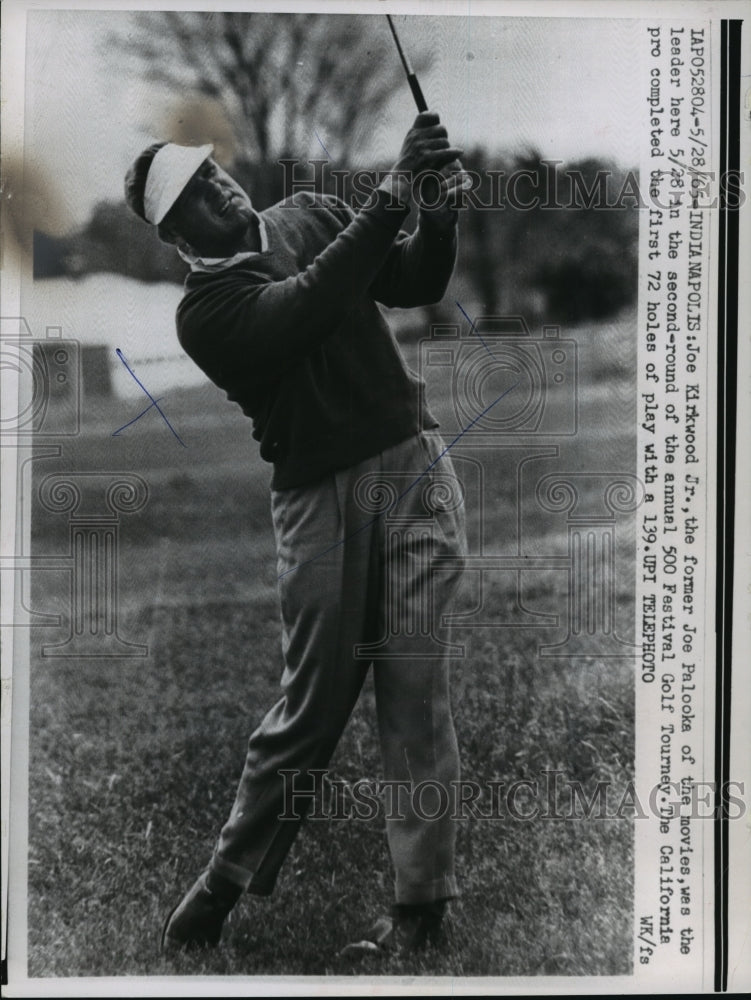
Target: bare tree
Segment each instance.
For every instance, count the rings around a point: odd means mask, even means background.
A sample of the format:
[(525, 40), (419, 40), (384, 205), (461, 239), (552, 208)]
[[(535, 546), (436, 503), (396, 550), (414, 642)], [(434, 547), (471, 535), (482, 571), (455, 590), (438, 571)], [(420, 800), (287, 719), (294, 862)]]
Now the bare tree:
[[(127, 30), (114, 39), (117, 48), (135, 62), (144, 77), (187, 99), (209, 101), (231, 132), (235, 164), (265, 163), (306, 154), (313, 133), (327, 137), (327, 148), (337, 164), (350, 165), (359, 127), (377, 128), (378, 119), (392, 95), (406, 86), (384, 19), (377, 16), (155, 11), (134, 13)], [(429, 61), (424, 53), (414, 52), (415, 67), (424, 69)], [(190, 123), (195, 133), (205, 131), (206, 116), (198, 115), (202, 124)], [(195, 141), (214, 137), (196, 134)]]

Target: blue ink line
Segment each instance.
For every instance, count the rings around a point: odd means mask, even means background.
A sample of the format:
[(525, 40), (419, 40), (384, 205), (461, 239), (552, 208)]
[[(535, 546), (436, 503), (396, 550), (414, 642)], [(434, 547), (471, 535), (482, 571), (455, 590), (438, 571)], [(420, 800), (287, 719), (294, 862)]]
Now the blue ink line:
[[(138, 420), (148, 412), (155, 406), (155, 403), (150, 403), (145, 409), (130, 421), (124, 425), (114, 432), (113, 432), (112, 436), (116, 436), (120, 434), (120, 432), (130, 426)], [(161, 401), (162, 397), (156, 402)]]
[(494, 357), (475, 325), (458, 300), (455, 300), (455, 303), (469, 323), (473, 333), (475, 333), (491, 357)]
[(454, 446), (462, 437), (506, 395), (513, 389), (519, 385), (519, 381), (509, 387), (502, 393), (487, 407), (483, 410), (465, 427), (460, 432), (444, 449), (439, 455), (402, 494), (400, 494), (394, 502), (389, 510), (393, 509), (403, 497), (407, 495), (414, 487)]
[[(158, 404), (158, 400), (154, 398), (135, 374), (128, 364), (121, 350), (118, 347), (115, 352), (134, 380), (151, 401), (151, 405), (157, 410), (174, 436), (183, 447), (188, 447), (180, 437), (169, 421), (166, 415)], [(116, 431), (113, 436), (120, 432)]]
[(393, 502), (390, 506), (344, 538), (333, 543), (309, 559), (295, 565), (278, 576), (279, 580), (300, 568), (313, 562), (349, 541), (363, 531), (368, 529), (381, 518), (395, 508), (398, 504), (460, 440), (464, 435), (511, 391), (518, 386), (519, 381), (509, 387), (475, 417), (444, 449)]
[(315, 127), (313, 130), (316, 137), (319, 143), (326, 154), (331, 161), (332, 158), (320, 137)]

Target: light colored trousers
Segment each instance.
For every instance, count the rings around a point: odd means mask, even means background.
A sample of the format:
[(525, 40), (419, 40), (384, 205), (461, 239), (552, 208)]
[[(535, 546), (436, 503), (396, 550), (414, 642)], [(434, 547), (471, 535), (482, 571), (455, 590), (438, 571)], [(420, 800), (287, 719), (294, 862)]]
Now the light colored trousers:
[[(288, 818), (283, 772), (298, 771), (294, 789), (314, 788), (313, 771), (326, 768), (357, 699), (372, 662), (384, 779), (409, 783), (396, 808), (384, 810), (388, 841), (396, 876), (396, 902), (419, 903), (455, 896), (454, 851), (456, 820), (452, 816), (460, 765), (449, 700), (447, 636), (440, 623), (458, 587), (466, 551), (463, 498), (440, 434), (428, 430), (349, 469), (334, 473), (309, 486), (272, 492), (272, 513), (277, 546), (285, 666), (281, 683), (282, 696), (249, 739), (247, 756), (231, 814), (220, 835), (210, 867), (254, 894), (270, 894), (282, 863), (298, 831), (301, 820)], [(305, 812), (296, 795), (295, 812)], [(411, 792), (422, 785), (419, 798)]]

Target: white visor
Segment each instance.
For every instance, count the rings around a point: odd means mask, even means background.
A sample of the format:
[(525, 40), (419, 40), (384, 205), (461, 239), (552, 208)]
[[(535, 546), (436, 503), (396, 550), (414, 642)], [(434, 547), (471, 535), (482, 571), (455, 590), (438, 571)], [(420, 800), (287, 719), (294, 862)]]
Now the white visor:
[(159, 149), (153, 159), (147, 175), (144, 193), (144, 217), (152, 224), (157, 225), (163, 220), (201, 164), (212, 154), (214, 147), (210, 144), (199, 146), (185, 146), (169, 143)]

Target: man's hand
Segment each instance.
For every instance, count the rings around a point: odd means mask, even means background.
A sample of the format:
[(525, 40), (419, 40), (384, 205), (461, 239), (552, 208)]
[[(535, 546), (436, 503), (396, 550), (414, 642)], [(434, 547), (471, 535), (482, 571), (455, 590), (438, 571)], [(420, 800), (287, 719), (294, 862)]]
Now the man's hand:
[(427, 111), (418, 114), (414, 123), (406, 135), (398, 158), (392, 170), (408, 173), (413, 177), (427, 169), (438, 171), (462, 155), (463, 150), (450, 146), (445, 126), (441, 125), (438, 113)]
[(459, 209), (462, 205), (461, 191), (471, 187), (470, 177), (461, 167), (460, 161), (454, 161), (441, 171), (442, 177), (439, 182), (438, 176), (425, 175), (422, 181), (418, 181), (414, 193), (420, 212), (420, 225), (426, 224), (435, 229), (452, 229), (456, 223)]
[[(444, 178), (440, 186), (435, 174), (454, 164), (456, 170), (461, 169), (458, 161), (464, 150), (450, 146), (446, 129), (441, 123), (437, 112), (426, 111), (419, 114), (405, 137), (399, 156), (391, 171), (393, 192), (401, 204), (408, 204), (411, 192), (415, 191), (418, 202), (439, 206), (453, 201), (452, 192), (461, 186), (462, 176), (454, 173)], [(433, 172), (421, 181), (420, 176), (426, 171)], [(441, 210), (437, 206), (433, 212)]]

